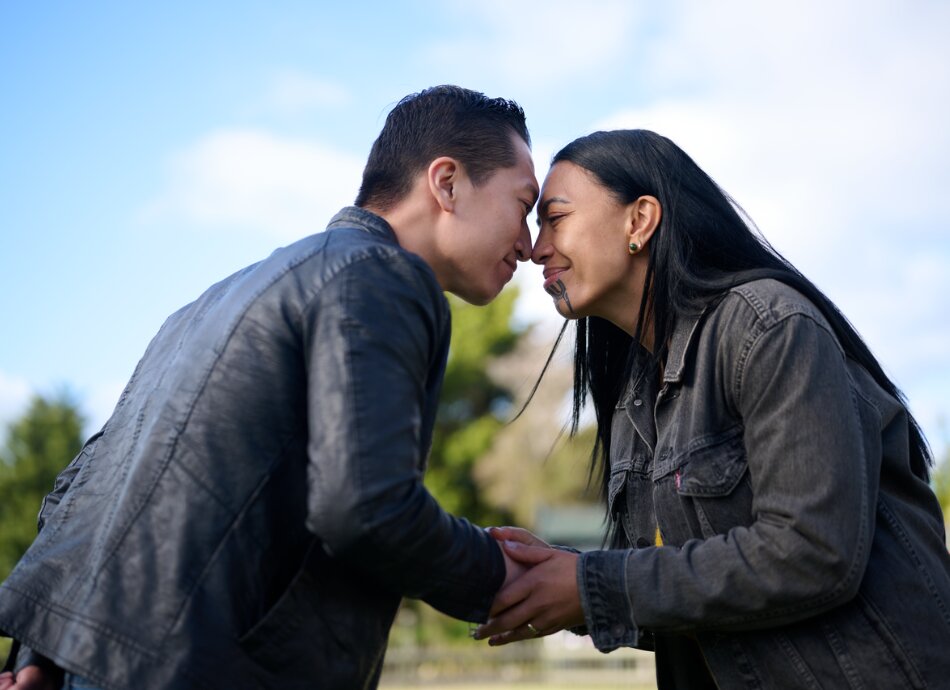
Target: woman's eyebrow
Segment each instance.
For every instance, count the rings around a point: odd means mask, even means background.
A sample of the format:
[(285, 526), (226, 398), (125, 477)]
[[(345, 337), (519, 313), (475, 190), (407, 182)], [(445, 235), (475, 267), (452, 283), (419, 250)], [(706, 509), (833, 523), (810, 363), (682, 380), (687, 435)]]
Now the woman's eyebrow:
[(567, 199), (560, 197), (550, 197), (541, 202), (539, 209), (539, 215), (545, 213), (550, 205), (557, 202), (564, 203), (571, 203)]

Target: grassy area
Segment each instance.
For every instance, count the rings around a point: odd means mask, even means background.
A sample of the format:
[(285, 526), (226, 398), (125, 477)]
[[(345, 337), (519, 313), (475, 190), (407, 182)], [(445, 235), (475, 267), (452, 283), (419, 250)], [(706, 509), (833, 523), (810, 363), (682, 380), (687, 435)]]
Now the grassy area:
[(577, 690), (581, 688), (595, 690), (644, 690), (656, 688), (653, 653), (630, 649), (617, 650), (609, 655), (599, 653), (587, 638), (579, 638), (568, 633), (496, 648), (468, 644), (451, 646), (422, 648), (392, 648), (388, 652), (380, 684), (381, 690), (475, 690), (479, 688), (498, 690)]
[[(577, 690), (580, 686), (587, 690), (655, 690), (655, 684), (649, 684), (625, 682), (599, 682), (596, 673), (588, 674), (582, 671), (574, 671), (580, 676), (584, 676), (584, 681), (580, 683), (560, 682), (547, 683), (527, 681), (523, 682), (502, 679), (496, 680), (482, 680), (467, 682), (440, 681), (408, 683), (389, 681), (384, 676), (380, 685), (380, 690)], [(0, 666), (6, 658), (11, 640), (0, 637)]]
[[(379, 686), (380, 690), (578, 690), (578, 684), (517, 683), (501, 681), (495, 682), (480, 682), (476, 684), (458, 684), (408, 685), (395, 685), (383, 683)], [(656, 685), (632, 685), (628, 683), (620, 684), (598, 685), (585, 684), (583, 688), (591, 690), (655, 690)]]

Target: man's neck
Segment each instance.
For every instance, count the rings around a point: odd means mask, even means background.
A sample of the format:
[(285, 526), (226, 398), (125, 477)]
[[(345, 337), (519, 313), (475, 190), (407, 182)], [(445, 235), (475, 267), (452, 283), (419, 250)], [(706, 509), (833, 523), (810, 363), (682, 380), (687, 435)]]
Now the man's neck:
[(435, 214), (432, 209), (420, 203), (407, 200), (389, 209), (384, 210), (367, 206), (367, 210), (383, 218), (391, 226), (399, 244), (403, 249), (417, 255), (425, 261), (434, 272), (440, 285), (444, 285), (440, 271), (441, 265), (435, 241)]

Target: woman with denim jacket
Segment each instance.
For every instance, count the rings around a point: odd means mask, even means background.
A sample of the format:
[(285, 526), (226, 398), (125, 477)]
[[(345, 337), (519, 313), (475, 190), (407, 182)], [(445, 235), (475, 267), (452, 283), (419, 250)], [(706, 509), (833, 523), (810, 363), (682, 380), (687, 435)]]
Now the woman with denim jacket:
[(534, 567), (497, 596), (490, 621), (475, 633), (497, 645), (566, 629), (587, 632), (601, 652), (627, 645), (655, 650), (658, 688), (950, 688), (950, 567), (940, 507), (928, 483), (931, 452), (903, 397), (837, 307), (760, 236), (729, 197), (674, 143), (650, 131), (597, 132), (572, 142), (555, 156), (538, 207), (540, 230), (531, 258), (544, 266), (545, 285), (561, 315), (576, 321), (574, 430), (586, 395), (592, 400), (598, 427), (591, 472), (601, 475), (610, 528), (609, 549), (581, 554), (553, 548), (523, 529), (495, 528), (509, 555)]

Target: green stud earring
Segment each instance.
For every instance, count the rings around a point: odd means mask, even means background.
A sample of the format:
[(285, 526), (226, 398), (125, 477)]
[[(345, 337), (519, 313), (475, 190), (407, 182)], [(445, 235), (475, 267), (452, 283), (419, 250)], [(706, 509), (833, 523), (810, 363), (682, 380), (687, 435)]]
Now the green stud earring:
[(631, 242), (629, 245), (629, 252), (631, 255), (636, 254), (639, 249), (639, 245), (637, 243)]

